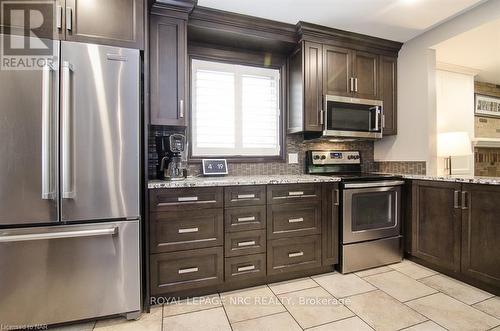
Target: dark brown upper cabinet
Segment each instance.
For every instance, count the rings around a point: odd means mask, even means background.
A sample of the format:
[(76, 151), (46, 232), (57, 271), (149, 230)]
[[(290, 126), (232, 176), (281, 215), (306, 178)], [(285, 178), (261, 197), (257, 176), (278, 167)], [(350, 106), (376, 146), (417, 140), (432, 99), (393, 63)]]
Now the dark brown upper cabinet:
[(352, 77), (352, 51), (348, 49), (327, 45), (323, 45), (323, 61), (324, 65), (323, 86), (324, 94), (330, 95), (351, 96), (353, 87), (351, 87)]
[(64, 40), (79, 42), (103, 44), (112, 46), (144, 49), (144, 22), (143, 18), (144, 14), (144, 0), (108, 0), (104, 1), (72, 0), (60, 0), (56, 9), (56, 23), (60, 36), (64, 36)]
[(353, 95), (357, 98), (374, 100), (379, 98), (378, 86), (379, 84), (379, 56), (368, 52), (354, 51), (353, 54), (353, 68), (354, 90)]
[(186, 105), (187, 59), (187, 32), (186, 28), (187, 24), (186, 20), (178, 18), (160, 15), (150, 15), (150, 123), (156, 125), (181, 126), (186, 126), (186, 113), (185, 109)]
[(299, 38), (299, 46), (288, 59), (288, 133), (311, 132), (314, 136), (323, 131), (324, 123), (324, 96), (329, 95), (350, 97), (363, 99), (382, 100), (387, 103), (386, 118), (386, 134), (396, 134), (396, 74), (397, 54), (402, 45), (401, 43), (339, 30), (324, 27), (304, 22), (298, 22), (297, 27)]
[(384, 115), (383, 135), (397, 135), (397, 57), (381, 56), (380, 59), (380, 81), (379, 85), (381, 98), (383, 101)]
[(460, 271), (460, 256), (462, 228), (461, 221), (462, 215), (462, 211), (460, 203), (460, 196), (461, 184), (457, 183), (430, 181), (414, 181), (412, 191), (413, 202), (412, 231), (412, 255), (428, 262), (440, 268), (450, 271), (456, 272)]
[(322, 45), (318, 43), (306, 42), (302, 42), (297, 50), (291, 56), (288, 63), (289, 73), (289, 100), (288, 133), (293, 133), (306, 131), (315, 132), (319, 132), (323, 130), (322, 115), (322, 103), (323, 95), (322, 91), (323, 63)]

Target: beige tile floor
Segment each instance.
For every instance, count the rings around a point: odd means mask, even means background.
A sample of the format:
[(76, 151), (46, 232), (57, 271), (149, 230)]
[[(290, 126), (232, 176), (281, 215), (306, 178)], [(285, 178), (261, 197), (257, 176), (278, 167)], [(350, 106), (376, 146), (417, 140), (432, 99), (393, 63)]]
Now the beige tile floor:
[(60, 331), (178, 331), (200, 330), (205, 331), (246, 331), (315, 330), (322, 331), (331, 330), (354, 331), (384, 330), (430, 331), (447, 330), (474, 331), (487, 330), (500, 331), (500, 298), (488, 293), (408, 261), (347, 275), (332, 273), (212, 295), (153, 308), (150, 314), (143, 314), (137, 322), (118, 318), (56, 328)]

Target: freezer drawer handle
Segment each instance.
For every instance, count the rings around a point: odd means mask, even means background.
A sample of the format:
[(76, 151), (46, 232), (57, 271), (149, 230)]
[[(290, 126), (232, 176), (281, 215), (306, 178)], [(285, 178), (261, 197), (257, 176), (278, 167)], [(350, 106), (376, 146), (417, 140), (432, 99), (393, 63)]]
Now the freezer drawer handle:
[(304, 192), (302, 191), (291, 191), (287, 194), (290, 196), (300, 196), (304, 195)]
[(255, 246), (253, 245), (255, 245), (255, 241), (248, 241), (244, 242), (240, 242), (236, 245), (239, 247)]
[(196, 196), (194, 197), (178, 197), (178, 202), (185, 202), (198, 201), (198, 197)]
[(118, 227), (112, 227), (114, 228), (97, 229), (85, 230), (44, 233), (23, 234), (19, 235), (8, 235), (0, 236), (0, 243), (13, 242), (31, 241), (38, 240), (46, 240), (67, 238), (88, 237), (101, 236), (114, 235), (118, 233)]
[(289, 259), (290, 258), (299, 257), (304, 255), (304, 252), (300, 251), (299, 252), (291, 253), (288, 254)]
[(252, 217), (241, 217), (237, 219), (238, 222), (242, 222), (255, 221), (256, 219), (256, 217), (254, 216), (250, 216)]
[(238, 194), (237, 197), (239, 199), (251, 199), (255, 198), (255, 194)]
[(179, 229), (178, 232), (179, 234), (188, 233), (194, 233), (199, 231), (199, 228), (197, 227), (193, 228), (187, 228)]
[(179, 269), (178, 272), (178, 274), (184, 274), (198, 272), (199, 269), (197, 267), (193, 267), (191, 268)]
[(117, 61), (126, 62), (128, 60), (126, 56), (120, 54), (108, 53), (107, 55), (107, 59), (111, 61)]
[(255, 270), (255, 266), (254, 265), (250, 265), (248, 266), (238, 267), (237, 270), (239, 272), (248, 271)]
[(302, 218), (296, 218), (292, 219), (289, 219), (288, 222), (291, 223), (299, 223), (304, 221), (304, 219)]

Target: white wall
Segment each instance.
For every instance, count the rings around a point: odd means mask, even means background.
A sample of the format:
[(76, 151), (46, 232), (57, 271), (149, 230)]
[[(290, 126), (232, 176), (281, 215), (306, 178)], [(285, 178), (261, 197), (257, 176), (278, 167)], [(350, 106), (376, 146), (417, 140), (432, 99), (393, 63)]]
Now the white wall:
[(436, 174), (438, 167), (436, 152), (436, 141), (437, 125), (435, 75), (436, 71), (435, 51), (430, 48), (441, 42), (471, 29), (500, 18), (500, 0), (490, 0), (448, 21), (405, 43), (399, 54), (398, 65), (398, 135), (394, 137), (386, 137), (381, 141), (375, 143), (375, 161), (427, 161), (427, 174)]
[[(470, 138), (474, 138), (474, 75), (440, 70), (436, 70), (436, 98), (437, 134), (446, 132), (463, 131), (468, 132)], [(460, 157), (453, 157), (452, 162), (452, 173), (455, 175), (474, 175), (474, 160), (472, 155)], [(444, 175), (444, 160), (438, 157), (437, 168), (438, 175)]]

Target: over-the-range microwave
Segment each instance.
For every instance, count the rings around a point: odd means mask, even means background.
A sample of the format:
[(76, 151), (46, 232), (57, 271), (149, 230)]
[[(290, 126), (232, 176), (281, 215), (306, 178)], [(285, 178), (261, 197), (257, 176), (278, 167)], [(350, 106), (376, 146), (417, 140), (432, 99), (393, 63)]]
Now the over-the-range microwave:
[(383, 107), (383, 101), (379, 100), (370, 100), (339, 96), (325, 95), (325, 101), (324, 126), (323, 133), (323, 137), (378, 139), (382, 138), (383, 134), (383, 124), (384, 120)]

